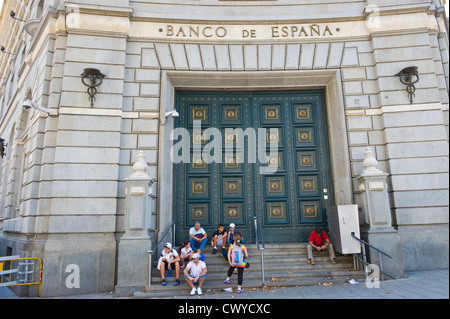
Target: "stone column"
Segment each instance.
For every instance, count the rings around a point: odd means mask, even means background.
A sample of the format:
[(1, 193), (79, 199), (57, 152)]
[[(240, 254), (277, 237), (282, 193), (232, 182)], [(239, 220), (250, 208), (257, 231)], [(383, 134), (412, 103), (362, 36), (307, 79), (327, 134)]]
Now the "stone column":
[[(370, 147), (365, 150), (365, 158), (363, 162), (365, 169), (357, 179), (360, 183), (359, 188), (362, 200), (363, 219), (366, 224), (361, 230), (362, 239), (393, 257), (393, 260), (385, 256), (381, 256), (382, 260), (383, 270), (397, 278), (404, 277), (404, 267), (400, 239), (397, 230), (392, 227), (392, 222), (389, 199), (386, 182), (388, 174), (376, 168), (378, 164)], [(366, 247), (367, 256), (369, 257), (369, 262), (379, 265), (378, 251)]]
[(147, 231), (150, 225), (149, 199), (150, 191), (149, 184), (151, 180), (147, 173), (147, 165), (144, 159), (144, 153), (140, 150), (137, 156), (137, 161), (133, 166), (133, 173), (125, 180), (126, 186), (125, 233), (119, 243), (117, 283), (115, 290), (118, 295), (122, 295), (131, 294), (135, 291), (143, 288), (148, 282), (148, 272), (149, 262), (147, 250), (151, 250), (151, 242)]

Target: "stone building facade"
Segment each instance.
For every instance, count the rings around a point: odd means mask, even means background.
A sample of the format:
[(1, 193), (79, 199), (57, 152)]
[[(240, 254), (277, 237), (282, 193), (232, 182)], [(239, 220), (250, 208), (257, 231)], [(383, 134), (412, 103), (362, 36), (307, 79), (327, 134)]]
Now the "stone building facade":
[[(241, 0), (25, 0), (17, 1), (5, 0), (0, 19), (1, 44), (5, 49), (0, 54), (1, 85), (0, 92), (0, 130), (4, 151), (0, 164), (0, 255), (37, 256), (44, 262), (42, 295), (49, 296), (73, 294), (74, 290), (65, 285), (67, 265), (78, 264), (81, 276), (76, 294), (111, 291), (121, 283), (120, 241), (129, 229), (128, 239), (147, 237), (144, 245), (150, 246), (147, 229), (160, 236), (174, 219), (185, 230), (191, 222), (177, 219), (176, 200), (182, 196), (170, 157), (172, 128), (182, 122), (165, 115), (175, 109), (182, 114), (180, 92), (190, 92), (190, 98), (220, 94), (233, 99), (233, 92), (280, 99), (300, 98), (304, 92), (322, 92), (324, 143), (317, 156), (324, 156), (329, 186), (320, 189), (309, 205), (359, 204), (361, 229), (371, 229), (372, 223), (363, 208), (363, 188), (360, 180), (366, 148), (371, 147), (380, 170), (387, 173), (387, 188), (390, 206), (389, 221), (399, 240), (398, 247), (404, 271), (448, 268), (448, 117), (448, 26), (441, 0), (275, 0), (271, 1)], [(130, 230), (130, 180), (140, 150), (146, 157), (148, 179), (155, 179), (153, 196), (144, 202), (148, 207), (141, 233)], [(86, 68), (95, 68), (105, 75), (92, 103), (80, 76)], [(412, 99), (397, 75), (403, 68), (418, 66), (418, 80)], [(288, 225), (289, 231), (311, 226), (293, 213)], [(291, 194), (278, 201), (279, 207), (287, 210)], [(223, 219), (217, 218), (205, 223), (210, 231)], [(22, 107), (27, 99), (46, 109)], [(256, 185), (256, 178), (249, 174), (245, 180)], [(148, 259), (142, 246), (138, 258)], [(22, 21), (11, 19), (11, 9)], [(245, 228), (251, 218), (250, 213), (241, 226)], [(280, 211), (275, 209), (270, 217), (278, 218)], [(286, 169), (285, 180), (292, 180), (292, 175)], [(193, 211), (200, 218), (205, 210)], [(324, 214), (319, 222), (327, 226)], [(209, 207), (214, 206), (213, 192)], [(286, 121), (278, 123), (285, 130)]]

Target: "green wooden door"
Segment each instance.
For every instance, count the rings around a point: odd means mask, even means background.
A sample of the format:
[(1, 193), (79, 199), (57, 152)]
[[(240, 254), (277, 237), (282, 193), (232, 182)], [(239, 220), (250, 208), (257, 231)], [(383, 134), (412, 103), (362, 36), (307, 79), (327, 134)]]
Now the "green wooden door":
[[(296, 242), (306, 242), (309, 235), (316, 225), (326, 226), (325, 206), (333, 204), (326, 131), (326, 117), (323, 93), (319, 91), (297, 92), (245, 93), (239, 92), (219, 93), (177, 92), (177, 106), (180, 116), (175, 125), (189, 131), (190, 163), (174, 164), (174, 184), (175, 204), (174, 217), (177, 222), (177, 244), (186, 239), (189, 229), (198, 220), (210, 236), (220, 223), (226, 226), (233, 222), (247, 242), (254, 243), (253, 217), (257, 215), (262, 225), (264, 240), (269, 243)], [(266, 158), (258, 157), (255, 162), (251, 154), (253, 144), (263, 137), (266, 141)], [(204, 151), (203, 154), (216, 155), (214, 162), (193, 152), (195, 147)], [(260, 167), (276, 166), (276, 173), (261, 174)], [(255, 132), (256, 140), (252, 140), (246, 135), (239, 135), (239, 128), (246, 133)], [(269, 154), (269, 146), (275, 142), (279, 148), (276, 154)], [(201, 122), (201, 131), (194, 131), (194, 120)], [(208, 135), (202, 134), (206, 128)]]

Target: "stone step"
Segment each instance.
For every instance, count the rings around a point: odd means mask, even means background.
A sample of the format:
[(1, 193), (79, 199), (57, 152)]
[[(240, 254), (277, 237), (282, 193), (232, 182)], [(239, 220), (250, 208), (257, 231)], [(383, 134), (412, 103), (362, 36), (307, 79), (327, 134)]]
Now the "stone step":
[[(327, 284), (327, 285), (347, 282), (351, 279), (361, 282), (365, 279), (363, 271), (341, 271), (343, 270), (328, 271), (312, 270), (314, 271), (293, 271), (289, 273), (281, 271), (265, 272), (266, 279), (264, 287), (277, 287), (300, 286), (304, 286), (322, 284)], [(144, 291), (134, 293), (135, 298), (158, 298), (185, 295), (189, 295), (190, 289), (183, 277), (180, 281), (182, 283), (178, 286), (172, 285), (176, 278), (166, 278), (168, 286), (161, 286), (160, 282), (156, 283), (151, 286), (146, 286)], [(236, 290), (237, 286), (237, 274), (233, 274), (229, 284), (224, 284), (223, 281), (226, 277), (226, 273), (219, 276), (207, 276), (202, 289), (204, 293), (212, 293), (219, 294), (223, 292), (222, 289), (231, 287)], [(243, 289), (248, 289), (263, 288), (261, 274), (253, 274), (244, 273)]]
[[(350, 273), (358, 274), (359, 272), (351, 269), (339, 268), (332, 269), (331, 267), (325, 266), (325, 267), (305, 265), (304, 267), (300, 266), (289, 269), (282, 269), (282, 268), (274, 270), (266, 269), (265, 272), (265, 277), (267, 278), (280, 276), (285, 279), (296, 277), (311, 277), (331, 275), (342, 275)], [(207, 276), (208, 281), (211, 282), (223, 281), (227, 274), (228, 268), (213, 273), (208, 271)], [(244, 271), (244, 277), (250, 279), (261, 279), (262, 275), (260, 270), (251, 270), (252, 266)], [(153, 277), (152, 285), (161, 285), (161, 279), (159, 275), (158, 277)], [(165, 276), (166, 282), (175, 282), (175, 273), (170, 277)], [(180, 281), (184, 281), (184, 277), (182, 273), (179, 274)], [(236, 271), (233, 275), (237, 275)]]
[[(291, 270), (305, 270), (334, 269), (351, 270), (354, 266), (352, 261), (344, 258), (336, 257), (337, 264), (331, 264), (327, 257), (319, 257), (315, 259), (316, 264), (312, 265), (305, 262), (305, 260), (289, 259), (289, 263), (287, 260), (282, 260), (283, 264), (281, 264), (279, 259), (265, 260), (265, 271), (273, 268)], [(217, 273), (225, 273), (230, 265), (223, 260), (223, 262), (212, 264), (207, 262), (208, 274)], [(255, 261), (249, 258), (250, 267), (246, 271), (253, 272), (261, 272), (261, 264), (259, 260)], [(153, 279), (160, 277), (160, 271), (154, 268), (152, 272)], [(176, 272), (172, 269), (172, 277)], [(184, 271), (180, 269), (180, 274)]]
[[(264, 251), (265, 277), (265, 286), (281, 286), (312, 285), (324, 282), (344, 282), (350, 279), (360, 280), (365, 278), (364, 271), (354, 271), (353, 256), (336, 254), (337, 265), (330, 263), (328, 252), (314, 252), (315, 265), (307, 264), (307, 244), (271, 244), (266, 246)], [(175, 281), (175, 271), (172, 269), (172, 277), (166, 277), (168, 285), (162, 287), (160, 273), (154, 266), (152, 273), (152, 285), (145, 287), (144, 291), (134, 293), (136, 298), (157, 298), (188, 294), (190, 289), (185, 280), (181, 269), (179, 278), (181, 283), (178, 287), (172, 285)], [(219, 293), (228, 286), (222, 282), (226, 277), (229, 265), (219, 249), (218, 253), (213, 255), (210, 247), (206, 247), (203, 251), (208, 269), (207, 277), (203, 287), (204, 292), (209, 291)], [(262, 288), (262, 282), (261, 263), (260, 254), (255, 244), (246, 245), (249, 255), (250, 268), (245, 269), (244, 276), (244, 288)], [(234, 273), (231, 281), (233, 287), (237, 285), (237, 274)]]

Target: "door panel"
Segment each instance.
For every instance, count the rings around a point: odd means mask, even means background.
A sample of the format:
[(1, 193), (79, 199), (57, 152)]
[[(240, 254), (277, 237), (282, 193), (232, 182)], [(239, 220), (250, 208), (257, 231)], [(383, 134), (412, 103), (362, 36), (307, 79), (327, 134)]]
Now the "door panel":
[[(265, 242), (306, 242), (310, 233), (316, 225), (326, 226), (325, 206), (333, 203), (327, 141), (326, 119), (322, 91), (309, 92), (239, 93), (215, 93), (181, 92), (177, 93), (177, 108), (181, 117), (175, 121), (177, 126), (186, 128), (190, 131), (191, 151), (195, 144), (204, 147), (219, 137), (223, 148), (219, 156), (221, 163), (207, 163), (200, 157), (191, 157), (191, 163), (174, 164), (174, 182), (175, 206), (174, 217), (177, 222), (177, 244), (186, 239), (189, 228), (198, 220), (210, 236), (220, 222), (226, 226), (235, 222), (238, 230), (242, 232), (247, 242), (253, 242), (253, 217), (257, 216), (261, 221)], [(267, 157), (265, 161), (257, 159), (256, 163), (249, 163), (249, 137), (244, 138), (231, 129), (239, 128), (244, 131), (248, 128), (265, 128), (266, 132), (256, 135), (256, 140), (263, 138), (266, 142), (266, 154), (269, 155), (270, 144), (278, 144), (278, 153)], [(203, 134), (193, 134), (193, 120), (201, 121), (202, 131), (208, 128), (214, 128), (221, 132), (221, 136), (208, 137)], [(277, 171), (271, 175), (260, 174), (260, 167), (277, 166)], [(225, 147), (234, 148), (232, 153), (226, 152)], [(269, 128), (276, 128), (279, 130), (271, 133)]]

